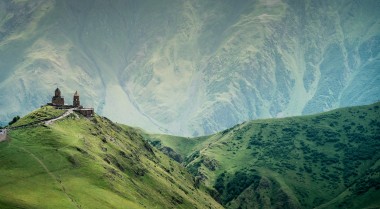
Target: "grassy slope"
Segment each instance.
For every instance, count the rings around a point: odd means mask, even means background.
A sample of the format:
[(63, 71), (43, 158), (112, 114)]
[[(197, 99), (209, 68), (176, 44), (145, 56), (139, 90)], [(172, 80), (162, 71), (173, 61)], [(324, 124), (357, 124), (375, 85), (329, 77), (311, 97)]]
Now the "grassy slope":
[(64, 114), (65, 110), (63, 110), (55, 109), (54, 107), (50, 106), (43, 106), (41, 108), (30, 113), (13, 124), (12, 123), (11, 127), (17, 127), (27, 125), (33, 123), (51, 119), (52, 118), (56, 118)]
[[(121, 127), (104, 118), (97, 116), (90, 120), (73, 115), (50, 126), (37, 126), (14, 130), (10, 134), (10, 141), (0, 143), (0, 208), (133, 208), (222, 208), (213, 199), (201, 190), (195, 188), (192, 176), (182, 167), (161, 153), (151, 149), (149, 145), (142, 140), (142, 136), (132, 128)], [(45, 115), (41, 109), (21, 119), (20, 123), (29, 119), (33, 115)]]
[(339, 109), (325, 113), (316, 115), (278, 119), (258, 120), (241, 124), (227, 130), (211, 136), (204, 140), (197, 139), (193, 142), (186, 142), (186, 149), (171, 136), (152, 137), (151, 142), (160, 139), (161, 146), (168, 146), (187, 158), (185, 162), (190, 171), (203, 178), (208, 186), (213, 187), (219, 192), (214, 195), (230, 208), (255, 208), (261, 206), (267, 207), (296, 208), (310, 208), (320, 206), (320, 208), (361, 208), (380, 207), (380, 152), (380, 102), (373, 105)]
[(208, 137), (196, 137), (198, 138), (181, 137), (168, 135), (158, 134), (143, 134), (146, 139), (153, 145), (158, 148), (169, 147), (174, 149), (176, 153), (180, 154), (182, 156), (186, 156), (191, 153), (202, 148), (207, 141)]

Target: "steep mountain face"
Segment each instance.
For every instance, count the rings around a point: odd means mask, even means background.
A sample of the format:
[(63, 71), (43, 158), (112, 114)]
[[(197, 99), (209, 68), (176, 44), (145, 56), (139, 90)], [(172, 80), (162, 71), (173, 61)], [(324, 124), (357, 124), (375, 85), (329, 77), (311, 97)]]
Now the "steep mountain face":
[(63, 112), (46, 106), (29, 114), (12, 125), (13, 129), (9, 131), (8, 140), (0, 143), (0, 208), (144, 208), (223, 208), (196, 183), (193, 178), (184, 168), (149, 145), (135, 129), (115, 124), (107, 119), (98, 116), (88, 119), (74, 113), (49, 125), (35, 123), (39, 121), (54, 118)]
[(161, 149), (168, 147), (173, 150), (167, 155), (174, 156), (178, 155), (183, 159), (183, 163), (198, 179), (202, 179), (209, 187), (215, 190), (214, 196), (227, 208), (378, 208), (380, 204), (380, 145), (380, 102), (373, 105), (340, 109), (317, 115), (276, 119), (258, 120), (244, 123), (211, 136), (191, 139), (161, 135), (146, 135), (146, 139), (152, 144)]
[(337, 107), (372, 103), (380, 99), (380, 63), (379, 59), (380, 45), (380, 2), (376, 0), (353, 1), (271, 0), (240, 0), (236, 1), (222, 0), (160, 0), (117, 0), (113, 1), (93, 0), (69, 0), (65, 1), (43, 0), (30, 1), (7, 0), (0, 2), (0, 109), (0, 117), (3, 122), (17, 114), (24, 114), (50, 100), (51, 92), (58, 85), (68, 101), (75, 90), (79, 90), (84, 104), (95, 107), (98, 112), (117, 121), (141, 127), (154, 132), (166, 132), (184, 136), (209, 134), (250, 119), (315, 113)]

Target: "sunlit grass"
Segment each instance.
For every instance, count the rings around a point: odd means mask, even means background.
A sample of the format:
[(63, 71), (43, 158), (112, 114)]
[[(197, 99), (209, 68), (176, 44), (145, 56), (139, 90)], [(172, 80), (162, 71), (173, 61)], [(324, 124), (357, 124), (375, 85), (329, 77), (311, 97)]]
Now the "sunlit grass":
[[(181, 208), (205, 207), (210, 204), (212, 208), (221, 208), (218, 204), (203, 191), (195, 188), (191, 175), (187, 173), (183, 167), (159, 152), (150, 149), (139, 133), (132, 128), (119, 126), (105, 119), (98, 116), (89, 119), (73, 114), (48, 126), (43, 125), (13, 130), (9, 134), (10, 140), (0, 144), (0, 205), (3, 209), (8, 207), (37, 208), (168, 208), (172, 207)], [(48, 117), (53, 117), (62, 113), (48, 108), (42, 108), (21, 119), (19, 125), (24, 124)], [(29, 116), (39, 116), (33, 118)]]

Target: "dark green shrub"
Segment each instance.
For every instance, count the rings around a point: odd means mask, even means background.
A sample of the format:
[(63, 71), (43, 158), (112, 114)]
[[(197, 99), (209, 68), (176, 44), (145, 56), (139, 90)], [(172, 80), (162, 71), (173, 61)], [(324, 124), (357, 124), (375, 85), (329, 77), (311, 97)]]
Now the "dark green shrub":
[(308, 173), (312, 173), (312, 168), (309, 166), (305, 165), (304, 168), (304, 170)]
[(190, 173), (194, 175), (195, 176), (199, 175), (198, 174), (198, 170), (201, 166), (201, 162), (199, 161), (197, 162), (196, 162), (188, 166), (187, 169), (189, 172)]
[(13, 120), (8, 123), (10, 125), (11, 125), (17, 122), (20, 118), (20, 116), (16, 116), (12, 119)]
[(260, 177), (255, 175), (251, 175), (244, 172), (240, 171), (236, 172), (232, 179), (227, 183), (226, 187), (226, 191), (228, 191), (222, 201), (225, 203), (229, 202), (233, 199), (239, 195), (248, 187), (255, 182), (255, 184), (258, 184)]
[(150, 144), (155, 147), (158, 148), (160, 148), (162, 145), (161, 141), (157, 140), (153, 141), (151, 141)]
[(218, 194), (223, 194), (224, 188), (225, 190), (224, 181), (225, 173), (222, 173), (221, 176), (220, 174), (216, 180), (216, 181), (214, 188), (220, 193)]

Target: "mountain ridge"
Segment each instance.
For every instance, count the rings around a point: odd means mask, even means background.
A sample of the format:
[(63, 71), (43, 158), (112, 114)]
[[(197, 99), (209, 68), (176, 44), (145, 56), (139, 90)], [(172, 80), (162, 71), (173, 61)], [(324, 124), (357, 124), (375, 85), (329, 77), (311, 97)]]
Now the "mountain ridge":
[(172, 158), (182, 163), (191, 173), (204, 181), (207, 186), (214, 190), (213, 196), (227, 208), (258, 208), (262, 207), (277, 208), (375, 208), (380, 206), (379, 198), (380, 194), (380, 157), (377, 152), (380, 147), (379, 141), (380, 131), (380, 102), (371, 105), (343, 108), (308, 116), (301, 116), (277, 119), (261, 119), (243, 123), (221, 132), (209, 136), (194, 138), (186, 138), (162, 135), (145, 135), (146, 140)]
[(265, 0), (254, 1), (240, 0), (234, 3), (224, 0), (219, 2), (194, 0), (130, 1), (115, 0), (106, 4), (100, 0), (90, 1), (70, 1), (37, 0), (32, 2), (7, 0), (0, 3), (3, 18), (0, 24), (0, 97), (7, 99), (0, 101), (2, 123), (31, 111), (49, 98), (49, 89), (58, 85), (66, 92), (74, 92), (73, 86), (78, 86), (84, 101), (95, 108), (100, 113), (118, 122), (141, 127), (152, 132), (167, 133), (185, 136), (200, 136), (217, 132), (247, 120), (262, 118), (291, 116), (319, 112), (339, 107), (369, 104), (379, 100), (379, 47), (380, 27), (378, 10), (380, 6), (377, 0), (353, 1), (337, 1), (326, 3), (317, 1), (277, 0), (273, 1)]

